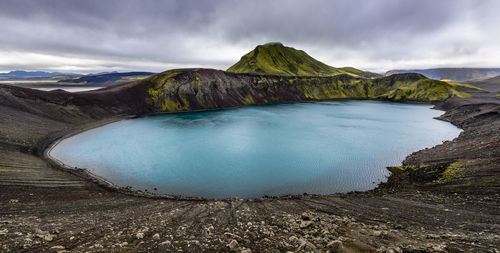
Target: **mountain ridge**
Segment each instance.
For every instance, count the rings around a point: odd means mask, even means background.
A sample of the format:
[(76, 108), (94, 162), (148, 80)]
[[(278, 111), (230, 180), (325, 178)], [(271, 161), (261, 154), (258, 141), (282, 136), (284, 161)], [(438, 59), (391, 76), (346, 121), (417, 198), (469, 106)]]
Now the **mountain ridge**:
[(464, 98), (470, 95), (445, 82), (429, 79), (419, 74), (400, 74), (374, 79), (355, 77), (345, 74), (330, 76), (291, 76), (271, 74), (245, 73), (237, 73), (211, 69), (176, 69), (163, 72), (143, 80), (135, 84), (145, 90), (148, 96), (146, 103), (149, 111), (156, 112), (172, 112), (217, 109), (240, 106), (262, 104), (271, 104), (289, 102), (318, 101), (336, 99), (365, 99), (395, 101), (403, 101), (424, 102), (439, 101), (454, 97)]
[(400, 69), (390, 70), (385, 73), (386, 75), (408, 73), (418, 73), (423, 75), (429, 78), (438, 80), (447, 79), (459, 82), (469, 82), (478, 81), (494, 77), (500, 75), (500, 68), (430, 68), (428, 69)]
[(68, 74), (69, 73), (55, 72), (35, 71), (14, 70), (9, 72), (4, 73), (0, 73), (0, 79), (5, 79), (26, 78), (34, 78), (45, 77), (49, 77)]
[(271, 42), (263, 45), (259, 45), (253, 50), (241, 57), (239, 61), (227, 69), (228, 72), (243, 73), (259, 73), (274, 74), (294, 76), (331, 76), (341, 74), (346, 74), (357, 77), (371, 78), (380, 76), (378, 74), (367, 72), (350, 67), (336, 68), (319, 61), (307, 54), (305, 51), (296, 49), (292, 47), (288, 47), (279, 42)]

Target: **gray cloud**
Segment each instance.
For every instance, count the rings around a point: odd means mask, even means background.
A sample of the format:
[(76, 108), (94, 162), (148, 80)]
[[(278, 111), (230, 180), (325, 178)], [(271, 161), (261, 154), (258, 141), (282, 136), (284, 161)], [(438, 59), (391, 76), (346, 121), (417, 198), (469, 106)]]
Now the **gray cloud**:
[(496, 35), (500, 20), (496, 12), (500, 6), (499, 1), (447, 0), (438, 1), (430, 0), (373, 0), (303, 1), (299, 0), (247, 1), (225, 0), (207, 1), (172, 0), (168, 1), (100, 0), (75, 1), (59, 0), (0, 0), (0, 69), (8, 70), (13, 68), (79, 71), (83, 72), (109, 70), (145, 70), (160, 71), (168, 68), (194, 66), (226, 68), (255, 46), (270, 41), (278, 41), (305, 50), (315, 57), (333, 66), (352, 66), (365, 69), (382, 71), (392, 68), (451, 66), (500, 67), (500, 35)]

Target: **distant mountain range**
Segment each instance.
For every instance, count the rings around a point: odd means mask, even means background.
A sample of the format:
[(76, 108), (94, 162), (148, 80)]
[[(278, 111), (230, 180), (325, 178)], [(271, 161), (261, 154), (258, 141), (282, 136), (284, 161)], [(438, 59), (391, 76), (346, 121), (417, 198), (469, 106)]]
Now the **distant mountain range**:
[(11, 71), (7, 73), (0, 73), (0, 79), (16, 79), (31, 78), (46, 77), (50, 77), (58, 75), (64, 75), (68, 73), (54, 72), (34, 71), (30, 71), (14, 70), (16, 71)]
[(5, 73), (0, 73), (0, 79), (41, 79), (39, 78), (50, 79), (61, 83), (98, 84), (109, 83), (120, 80), (138, 80), (151, 75), (156, 74), (151, 72), (104, 72), (93, 74), (87, 74), (87, 75), (67, 73), (58, 72), (28, 71), (16, 70)]
[(104, 86), (115, 85), (124, 83), (128, 82), (141, 80), (147, 77), (156, 74), (151, 72), (124, 72), (126, 73), (110, 72), (112, 73), (95, 74), (89, 75), (77, 76), (69, 75), (57, 76), (57, 79), (59, 79), (58, 83), (71, 84), (84, 84), (88, 86)]
[(468, 82), (478, 81), (494, 77), (500, 75), (500, 68), (433, 68), (429, 69), (419, 69), (397, 70), (391, 70), (385, 73), (388, 75), (406, 73), (418, 73), (423, 75), (429, 78), (434, 79), (440, 80), (447, 79), (456, 81), (461, 82)]
[[(11, 78), (4, 78), (0, 80), (4, 80), (3, 83), (13, 85), (31, 88), (52, 87), (61, 87), (90, 86), (105, 87), (114, 86), (141, 80), (155, 74), (151, 72), (123, 72), (125, 73), (111, 72), (85, 75), (77, 74), (63, 74), (55, 72), (50, 73), (48, 72), (41, 72), (46, 74), (45, 76), (35, 75), (37, 76), (31, 75), (32, 76), (22, 78), (18, 76)], [(23, 82), (28, 81), (30, 82)]]
[(380, 77), (381, 75), (364, 71), (350, 67), (336, 68), (323, 63), (313, 58), (304, 51), (285, 46), (278, 42), (274, 42), (258, 46), (253, 50), (245, 55), (235, 64), (228, 69), (227, 72), (244, 73), (263, 73), (284, 75), (297, 76), (332, 76), (342, 74), (347, 74), (351, 76), (369, 78)]

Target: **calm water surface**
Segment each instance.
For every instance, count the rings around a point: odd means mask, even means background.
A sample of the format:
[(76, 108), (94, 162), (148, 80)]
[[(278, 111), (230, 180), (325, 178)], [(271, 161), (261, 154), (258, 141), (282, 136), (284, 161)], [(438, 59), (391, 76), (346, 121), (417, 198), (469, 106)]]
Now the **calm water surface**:
[(56, 90), (59, 89), (64, 90), (68, 92), (79, 92), (95, 90), (100, 89), (105, 87), (43, 87), (37, 88), (29, 87), (31, 88), (39, 90), (48, 91)]
[(398, 166), (408, 154), (426, 147), (430, 147), (458, 136), (460, 130), (449, 123), (433, 119), (443, 112), (430, 109), (430, 105), (421, 105), (365, 101), (300, 103), (248, 107), (226, 110), (153, 116), (117, 122), (85, 132), (64, 140), (51, 151), (52, 156), (71, 166), (87, 168), (93, 173), (120, 186), (131, 186), (136, 189), (175, 195), (221, 198), (231, 197), (252, 198), (268, 195), (273, 196), (307, 193), (331, 193), (373, 189), (389, 175), (386, 166)]
[[(100, 89), (105, 87), (95, 86), (77, 86), (73, 87), (69, 86), (62, 86), (64, 85), (58, 86), (54, 80), (0, 80), (0, 85), (4, 84), (17, 86), (34, 89), (38, 90), (49, 91), (60, 89), (64, 90), (68, 92), (79, 92), (95, 90)], [(50, 84), (54, 86), (46, 86)]]

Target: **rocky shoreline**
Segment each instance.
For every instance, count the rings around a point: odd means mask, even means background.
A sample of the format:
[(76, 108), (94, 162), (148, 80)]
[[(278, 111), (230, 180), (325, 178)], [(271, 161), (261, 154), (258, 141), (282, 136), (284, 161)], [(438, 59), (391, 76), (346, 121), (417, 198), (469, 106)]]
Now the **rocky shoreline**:
[[(440, 117), (465, 130), (455, 140), (411, 154), (385, 184), (372, 191), (344, 194), (291, 196), (278, 198), (211, 200), (166, 199), (131, 195), (102, 186), (86, 177), (84, 171), (76, 171), (77, 176), (60, 170), (42, 158), (44, 152), (56, 139), (101, 124), (110, 119), (116, 120), (126, 116), (141, 114), (139, 103), (125, 106), (120, 101), (142, 95), (130, 91), (116, 99), (114, 93), (124, 87), (75, 95), (69, 104), (65, 94), (51, 93), (0, 87), (0, 119), (1, 125), (0, 148), (0, 250), (5, 251), (58, 251), (123, 252), (176, 251), (181, 249), (192, 252), (207, 251), (274, 252), (282, 251), (353, 252), (373, 251), (388, 252), (498, 252), (500, 221), (499, 203), (500, 181), (500, 102), (498, 98), (453, 99), (436, 103), (436, 108), (447, 111)], [(109, 107), (100, 107), (96, 101), (108, 100)], [(27, 102), (20, 94), (36, 99)], [(48, 101), (48, 105), (41, 109), (39, 105)], [(76, 107), (74, 101), (83, 101)]]

